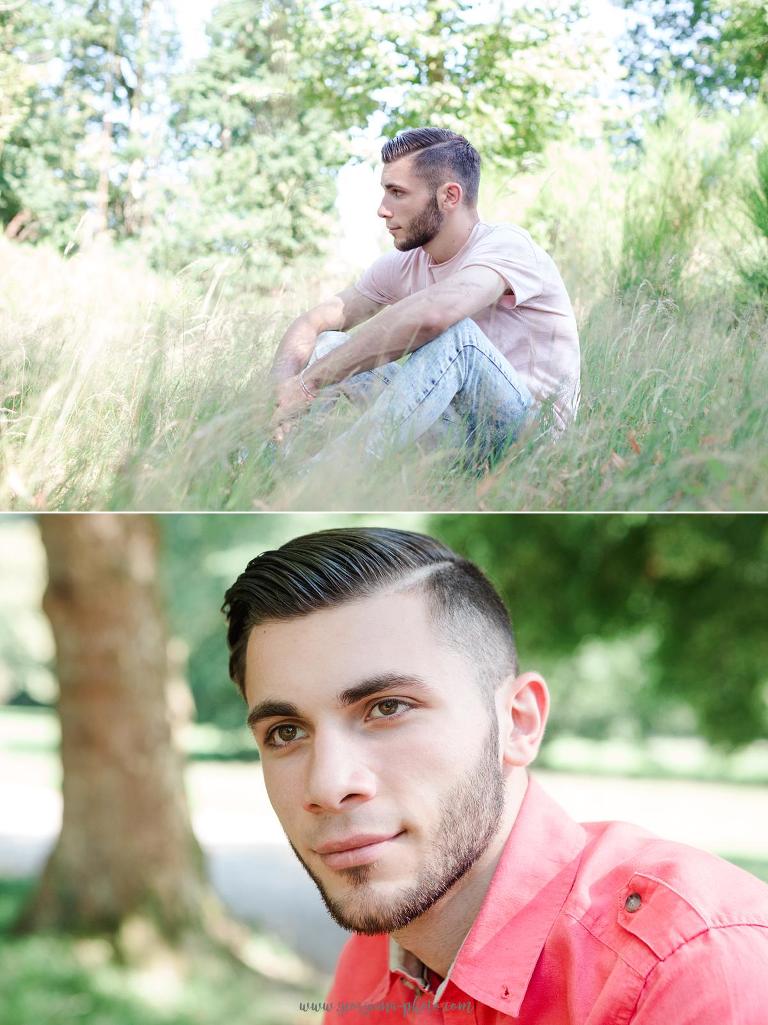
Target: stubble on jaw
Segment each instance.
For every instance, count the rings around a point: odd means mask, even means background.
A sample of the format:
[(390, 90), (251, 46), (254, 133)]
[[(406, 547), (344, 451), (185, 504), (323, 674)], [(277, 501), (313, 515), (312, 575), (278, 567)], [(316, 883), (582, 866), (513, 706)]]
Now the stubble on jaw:
[(354, 892), (341, 898), (330, 897), (320, 880), (291, 843), (294, 853), (317, 886), (329, 914), (344, 929), (367, 935), (396, 932), (433, 907), (469, 870), (487, 849), (498, 829), (504, 809), (504, 780), (498, 759), (498, 724), (493, 713), (489, 732), (473, 771), (455, 785), (442, 801), (441, 817), (432, 839), (430, 856), (413, 885), (405, 887), (388, 898), (375, 899), (372, 893), (366, 891), (377, 862), (341, 871)]
[(439, 209), (435, 193), (431, 198), (420, 213), (413, 218), (408, 226), (408, 237), (400, 241), (395, 238), (395, 247), (400, 251), (408, 251), (427, 244), (433, 240), (442, 226), (444, 216)]

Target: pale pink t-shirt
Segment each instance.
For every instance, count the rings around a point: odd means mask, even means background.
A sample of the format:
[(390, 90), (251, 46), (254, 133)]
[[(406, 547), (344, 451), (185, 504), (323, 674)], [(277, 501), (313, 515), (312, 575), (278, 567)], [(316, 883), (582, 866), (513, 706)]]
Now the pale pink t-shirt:
[(377, 259), (363, 274), (355, 286), (363, 295), (380, 304), (392, 304), (456, 273), (464, 268), (477, 265), (491, 268), (499, 273), (514, 294), (504, 294), (495, 304), (476, 313), (471, 318), (504, 355), (526, 384), (537, 402), (551, 400), (559, 427), (564, 427), (574, 418), (579, 402), (580, 358), (578, 334), (574, 313), (560, 274), (551, 257), (534, 241), (526, 230), (514, 225), (492, 225), (478, 221), (462, 249), (449, 260), (436, 264), (422, 246), (407, 252), (392, 251)]

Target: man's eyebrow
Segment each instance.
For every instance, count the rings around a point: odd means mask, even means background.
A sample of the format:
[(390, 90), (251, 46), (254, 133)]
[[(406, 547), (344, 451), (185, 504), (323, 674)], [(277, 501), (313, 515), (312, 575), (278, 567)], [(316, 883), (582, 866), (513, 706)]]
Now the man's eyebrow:
[[(339, 693), (335, 699), (343, 707), (347, 707), (370, 696), (401, 686), (427, 691), (431, 689), (424, 679), (415, 674), (385, 673), (367, 678)], [(268, 698), (257, 704), (249, 711), (246, 723), (248, 728), (253, 729), (258, 722), (274, 717), (301, 718), (301, 712), (295, 704)]]
[(246, 722), (247, 727), (251, 729), (260, 721), (269, 718), (277, 717), (298, 718), (300, 717), (299, 709), (293, 703), (268, 699), (266, 699), (253, 707), (249, 712)]
[(343, 706), (348, 706), (380, 692), (401, 686), (427, 691), (432, 690), (424, 679), (414, 674), (390, 673), (383, 673), (368, 678), (341, 692), (337, 696), (337, 702)]
[(393, 181), (386, 182), (382, 181), (381, 184), (384, 189), (397, 189), (403, 191), (408, 191), (403, 185)]

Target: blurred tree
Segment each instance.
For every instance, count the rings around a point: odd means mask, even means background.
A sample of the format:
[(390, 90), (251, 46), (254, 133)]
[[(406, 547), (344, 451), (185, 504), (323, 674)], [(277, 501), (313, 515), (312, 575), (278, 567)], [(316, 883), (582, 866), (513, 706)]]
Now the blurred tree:
[(713, 103), (738, 103), (744, 96), (757, 95), (765, 98), (768, 87), (768, 9), (762, 0), (621, 0), (622, 6), (632, 12), (633, 18), (623, 47), (622, 62), (628, 71), (630, 91), (662, 96), (672, 85), (683, 82), (692, 86), (703, 100)]
[(651, 630), (656, 640), (648, 652), (648, 676), (659, 697), (682, 698), (693, 708), (704, 736), (717, 743), (734, 746), (768, 736), (768, 629), (768, 521), (762, 516), (527, 516), (433, 516), (430, 529), (484, 568), (509, 603), (523, 655), (568, 654), (590, 638), (632, 637)]
[(159, 935), (174, 940), (201, 927), (213, 906), (204, 879), (201, 852), (193, 835), (183, 787), (181, 759), (174, 746), (167, 696), (167, 632), (156, 585), (157, 545), (156, 523), (146, 516), (41, 516), (40, 527), (49, 565), (49, 581), (43, 604), (55, 636), (63, 779), (63, 820), (60, 834), (35, 893), (23, 915), (20, 928), (118, 933), (129, 919), (147, 918)]
[[(40, 0), (22, 5), (25, 14), (8, 23), (10, 54), (35, 86), (27, 91), (27, 116), (17, 120), (3, 151), (5, 188), (25, 215), (36, 238), (48, 238), (60, 247), (110, 229), (118, 239), (139, 233), (147, 214), (142, 205), (148, 162), (158, 162), (167, 113), (163, 108), (168, 76), (178, 49), (167, 0)], [(13, 215), (8, 204), (2, 215), (7, 223)]]
[(349, 156), (341, 134), (335, 132), (327, 109), (300, 96), (297, 84), (304, 73), (294, 34), (295, 3), (275, 4), (266, 0), (250, 4), (226, 0), (217, 6), (207, 27), (209, 51), (190, 71), (176, 78), (172, 91), (178, 108), (173, 120), (180, 168), (185, 179), (169, 185), (162, 234), (156, 233), (153, 248), (155, 261), (174, 270), (195, 260), (202, 271), (213, 261), (231, 258), (254, 286), (267, 290), (279, 283), (281, 271), (299, 257), (316, 256), (321, 252), (320, 240), (329, 233), (335, 197), (334, 173)]
[(28, 233), (33, 214), (23, 206), (23, 199), (19, 192), (20, 180), (19, 167), (22, 161), (27, 129), (39, 92), (33, 62), (38, 43), (44, 32), (40, 8), (27, 3), (0, 6), (0, 220), (7, 235), (12, 238), (23, 237)]
[(470, 0), (403, 0), (394, 4), (381, 0), (365, 3), (348, 0), (317, 1), (297, 9), (299, 47), (307, 59), (301, 88), (305, 104), (322, 105), (332, 112), (338, 126), (362, 127), (374, 110), (384, 116), (382, 132), (390, 136), (407, 127), (429, 124), (465, 133), (488, 161), (514, 168), (529, 154), (541, 152), (548, 140), (562, 133), (572, 115), (593, 92), (601, 71), (603, 53), (593, 30), (586, 27), (586, 7), (576, 0), (540, 0), (536, 3), (504, 3), (480, 13)]
[(156, 263), (174, 270), (198, 261), (200, 269), (232, 257), (263, 290), (275, 287), (298, 258), (318, 258), (332, 232), (336, 173), (355, 150), (355, 138), (377, 114), (387, 134), (415, 124), (432, 123), (466, 132), (488, 161), (512, 168), (565, 129), (572, 114), (593, 91), (600, 72), (600, 50), (576, 0), (540, 0), (536, 5), (505, 4), (496, 12), (480, 15), (468, 0), (404, 0), (393, 5), (385, 0), (292, 0), (288, 2), (224, 0), (215, 8), (208, 27), (210, 50), (188, 73), (176, 71), (178, 45), (168, 0), (42, 0), (0, 13), (0, 32), (9, 49), (0, 66), (0, 79), (13, 83), (5, 107), (0, 179), (3, 222), (63, 246), (108, 229), (117, 238), (146, 237)]
[(393, 522), (409, 529), (431, 530), (484, 567), (511, 607), (523, 661), (579, 675), (581, 690), (571, 697), (567, 678), (553, 722), (556, 729), (576, 727), (597, 736), (621, 719), (632, 733), (668, 730), (671, 713), (680, 729), (688, 729), (694, 713), (703, 735), (725, 745), (737, 745), (768, 735), (766, 688), (768, 649), (765, 622), (768, 592), (768, 524), (760, 516), (448, 516), (376, 517), (357, 515), (262, 514), (258, 517), (167, 516), (158, 521), (163, 537), (162, 577), (173, 634), (184, 641), (189, 653), (186, 673), (194, 694), (198, 721), (213, 723), (229, 733), (243, 723), (242, 700), (227, 679), (223, 624), (219, 609), (224, 591), (252, 557), (303, 532), (349, 523)]

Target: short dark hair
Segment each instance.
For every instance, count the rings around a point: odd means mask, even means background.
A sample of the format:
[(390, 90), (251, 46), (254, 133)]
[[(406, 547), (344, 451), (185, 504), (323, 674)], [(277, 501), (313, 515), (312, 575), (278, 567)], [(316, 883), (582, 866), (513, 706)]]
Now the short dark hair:
[(229, 673), (245, 698), (245, 668), (247, 644), (252, 628), (264, 622), (289, 620), (390, 589), (421, 589), (427, 597), (431, 617), (446, 638), (449, 645), (472, 659), (488, 696), (505, 676), (517, 673), (517, 658), (511, 622), (504, 603), (479, 568), (430, 536), (408, 531), (375, 527), (329, 529), (295, 538), (276, 550), (266, 551), (252, 560), (226, 593), (222, 607), (228, 621)]
[(411, 154), (415, 154), (412, 166), (414, 171), (425, 180), (433, 192), (444, 182), (455, 180), (463, 187), (465, 204), (473, 207), (477, 204), (480, 175), (481, 159), (479, 154), (465, 137), (445, 129), (427, 127), (405, 130), (386, 142), (381, 152), (383, 162), (387, 164)]

